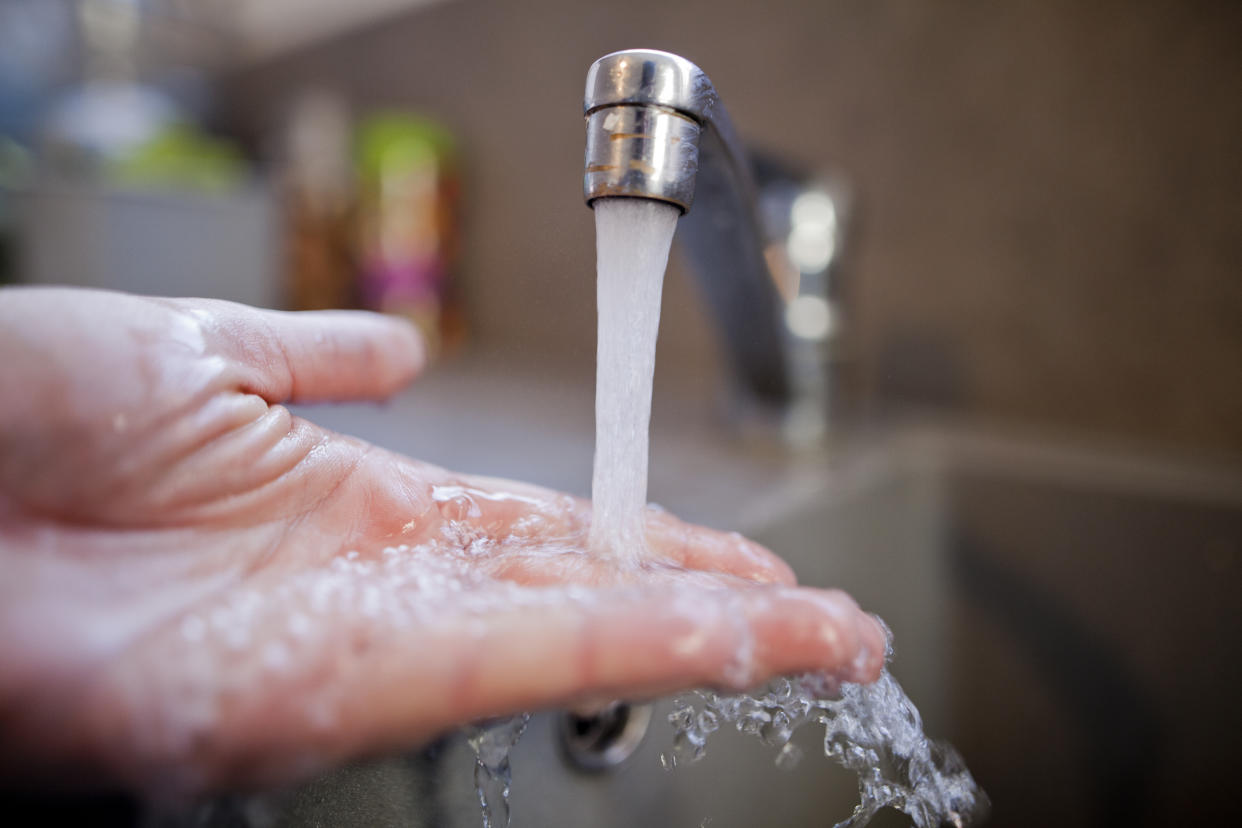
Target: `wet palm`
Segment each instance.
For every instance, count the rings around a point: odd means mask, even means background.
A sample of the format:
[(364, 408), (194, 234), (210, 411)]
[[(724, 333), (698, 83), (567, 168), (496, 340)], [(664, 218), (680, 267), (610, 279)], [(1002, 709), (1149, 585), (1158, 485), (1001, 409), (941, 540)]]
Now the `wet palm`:
[(636, 566), (585, 550), (590, 504), (525, 484), (457, 475), (336, 435), (290, 415), (280, 402), (385, 397), (413, 378), (421, 363), (418, 337), (403, 323), (359, 313), (278, 314), (215, 301), (147, 299), (87, 291), (7, 290), (0, 297), (0, 594), (0, 762), (35, 773), (66, 766), (86, 767), (110, 783), (188, 790), (286, 779), (353, 756), (411, 745), (471, 719), (537, 707), (648, 695), (701, 683), (741, 687), (782, 671), (821, 669), (864, 681), (879, 674), (883, 648), (882, 631), (842, 593), (796, 588), (790, 570), (770, 553), (739, 538), (692, 527), (653, 510), (647, 525), (652, 557)]

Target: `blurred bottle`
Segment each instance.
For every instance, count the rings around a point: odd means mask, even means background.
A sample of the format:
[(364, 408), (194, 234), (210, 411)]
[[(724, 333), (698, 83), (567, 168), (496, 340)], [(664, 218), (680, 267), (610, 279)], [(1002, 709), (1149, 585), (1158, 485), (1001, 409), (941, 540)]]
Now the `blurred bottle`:
[(305, 94), (295, 104), (287, 129), (284, 148), (285, 284), (289, 306), (301, 310), (357, 307), (359, 301), (355, 277), (357, 273), (354, 224), (356, 196), (351, 158), (351, 125), (348, 109), (339, 97), (320, 91)]
[(451, 275), (456, 258), (458, 233), (457, 214), (459, 191), (456, 145), (449, 131), (429, 120), (391, 112), (371, 117), (360, 128), (358, 147), (360, 186), (358, 217), (361, 297), (365, 307), (407, 316), (423, 330), (431, 357), (456, 347), (464, 337), (464, 323)]
[(80, 78), (52, 102), (42, 125), (39, 144), (46, 172), (68, 179), (91, 181), (110, 164), (133, 153), (164, 130), (185, 120), (185, 114), (171, 97), (142, 77), (146, 10), (139, 0), (80, 0), (74, 5), (80, 52)]

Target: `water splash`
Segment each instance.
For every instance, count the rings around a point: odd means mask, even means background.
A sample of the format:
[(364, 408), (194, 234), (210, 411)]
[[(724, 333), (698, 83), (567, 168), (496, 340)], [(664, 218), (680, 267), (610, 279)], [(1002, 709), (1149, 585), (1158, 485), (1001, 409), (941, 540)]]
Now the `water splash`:
[(697, 761), (705, 755), (708, 736), (727, 723), (777, 749), (776, 764), (789, 769), (799, 761), (802, 751), (790, 741), (796, 729), (813, 722), (825, 726), (824, 753), (858, 776), (860, 801), (849, 818), (836, 824), (836, 828), (855, 828), (866, 825), (881, 808), (892, 807), (908, 814), (918, 828), (938, 828), (945, 825), (959, 828), (980, 823), (989, 810), (989, 802), (951, 744), (929, 740), (923, 732), (920, 714), (887, 669), (876, 682), (868, 685), (840, 683), (819, 674), (776, 679), (756, 694), (721, 694), (702, 690), (679, 698), (669, 719), (675, 731), (672, 751), (660, 757), (666, 768)]
[(530, 718), (530, 713), (525, 713), (510, 718), (474, 725), (467, 729), (467, 742), (475, 753), (476, 761), (474, 776), (476, 791), (480, 803), (484, 828), (507, 828), (510, 823), (510, 806), (509, 801), (512, 777), (509, 754), (524, 733)]

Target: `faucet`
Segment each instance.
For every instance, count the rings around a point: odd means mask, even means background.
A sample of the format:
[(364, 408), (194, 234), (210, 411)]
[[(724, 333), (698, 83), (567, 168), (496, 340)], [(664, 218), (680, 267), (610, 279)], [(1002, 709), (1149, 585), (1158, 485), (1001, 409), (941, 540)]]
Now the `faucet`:
[(839, 250), (842, 199), (840, 189), (771, 163), (756, 163), (744, 149), (709, 77), (691, 61), (665, 51), (638, 49), (615, 52), (598, 59), (588, 70), (584, 103), (587, 130), (583, 197), (589, 207), (602, 198), (646, 198), (670, 203), (682, 212), (679, 237), (719, 326), (736, 387), (751, 407), (778, 413), (794, 443), (817, 442), (827, 426), (827, 366), (835, 319), (827, 278)]

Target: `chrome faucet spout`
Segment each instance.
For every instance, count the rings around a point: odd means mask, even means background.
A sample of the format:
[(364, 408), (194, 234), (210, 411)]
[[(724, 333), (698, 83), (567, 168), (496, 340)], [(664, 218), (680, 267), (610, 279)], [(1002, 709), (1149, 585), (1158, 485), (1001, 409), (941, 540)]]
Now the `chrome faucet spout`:
[(685, 58), (663, 51), (636, 49), (612, 53), (597, 60), (588, 70), (584, 106), (587, 130), (583, 197), (588, 205), (610, 197), (646, 198), (672, 203), (684, 213), (679, 232), (722, 331), (722, 338), (740, 386), (755, 400), (780, 407), (788, 401), (790, 389), (782, 328), (782, 274), (771, 269), (765, 256), (767, 240), (759, 214), (757, 192), (748, 159), (714, 86), (703, 71)]
[(588, 204), (601, 197), (637, 197), (668, 201), (687, 213), (692, 205), (699, 166), (700, 140), (707, 131), (726, 144), (729, 156), (746, 176), (745, 160), (711, 81), (696, 65), (679, 56), (655, 50), (625, 50), (598, 59), (588, 71), (584, 108), (587, 124), (587, 141), (584, 195)]

